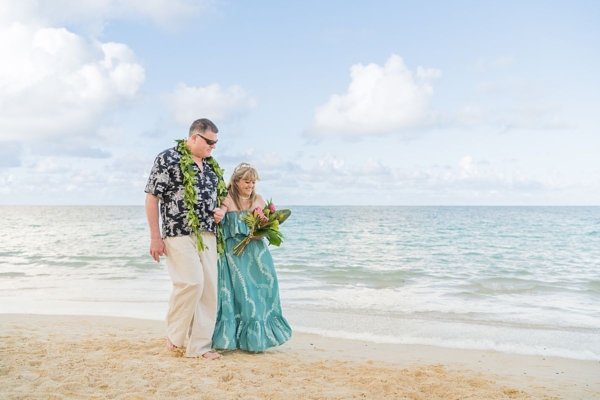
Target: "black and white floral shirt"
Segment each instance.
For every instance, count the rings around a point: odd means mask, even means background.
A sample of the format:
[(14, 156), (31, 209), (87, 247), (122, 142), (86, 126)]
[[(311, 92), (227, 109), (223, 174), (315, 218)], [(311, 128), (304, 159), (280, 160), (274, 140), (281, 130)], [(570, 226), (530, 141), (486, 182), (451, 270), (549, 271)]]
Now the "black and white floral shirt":
[[(186, 217), (188, 210), (184, 202), (184, 194), (183, 175), (180, 169), (180, 161), (181, 155), (177, 150), (177, 146), (160, 153), (156, 158), (144, 192), (154, 195), (160, 199), (160, 211), (162, 219), (162, 238), (166, 237), (190, 235), (193, 231), (188, 224)], [(216, 191), (218, 177), (204, 158), (203, 163), (203, 173), (195, 163), (193, 167), (196, 171), (196, 180), (195, 187), (198, 202), (195, 206), (195, 211), (199, 217), (201, 231), (216, 233), (216, 224), (214, 220), (213, 211), (216, 207), (217, 196)]]

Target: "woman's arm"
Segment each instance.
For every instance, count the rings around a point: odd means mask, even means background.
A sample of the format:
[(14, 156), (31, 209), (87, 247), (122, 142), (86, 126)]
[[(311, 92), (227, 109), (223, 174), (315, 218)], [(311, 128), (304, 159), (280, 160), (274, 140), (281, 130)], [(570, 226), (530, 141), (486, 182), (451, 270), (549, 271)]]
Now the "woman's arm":
[(232, 210), (236, 207), (235, 206), (231, 206), (233, 202), (231, 200), (228, 194), (222, 201), (220, 206), (221, 210), (225, 213), (228, 211), (234, 211)]
[(228, 210), (230, 202), (228, 201), (229, 197), (226, 197), (222, 202), (220, 207), (216, 209), (213, 211), (215, 220), (216, 223), (220, 223), (224, 217), (225, 214)]
[(255, 204), (261, 208), (262, 209), (264, 208), (266, 204), (263, 198), (260, 194), (257, 193), (256, 195), (256, 199)]

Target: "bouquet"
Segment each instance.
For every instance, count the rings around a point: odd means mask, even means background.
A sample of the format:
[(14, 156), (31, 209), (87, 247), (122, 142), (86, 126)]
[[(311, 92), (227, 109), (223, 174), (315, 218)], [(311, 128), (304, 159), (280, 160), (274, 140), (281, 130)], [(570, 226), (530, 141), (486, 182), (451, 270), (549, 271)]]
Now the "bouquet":
[(270, 199), (263, 209), (257, 207), (251, 212), (247, 214), (242, 218), (249, 228), (249, 232), (248, 236), (238, 243), (233, 249), (235, 255), (240, 256), (253, 238), (258, 237), (266, 237), (271, 245), (280, 246), (284, 238), (283, 234), (279, 231), (279, 225), (285, 221), (291, 214), (291, 210), (287, 209), (277, 210)]

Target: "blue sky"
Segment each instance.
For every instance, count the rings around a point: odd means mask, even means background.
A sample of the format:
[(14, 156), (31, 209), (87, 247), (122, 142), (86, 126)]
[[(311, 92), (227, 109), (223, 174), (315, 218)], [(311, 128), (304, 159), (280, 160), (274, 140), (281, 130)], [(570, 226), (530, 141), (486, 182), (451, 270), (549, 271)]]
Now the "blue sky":
[(214, 154), (228, 174), (241, 161), (253, 163), (262, 175), (257, 191), (283, 205), (600, 205), (600, 118), (597, 110), (600, 103), (600, 5), (593, 1), (458, 1), (454, 2), (334, 1), (272, 2), (157, 0), (21, 1), (6, 0), (0, 6), (0, 50), (3, 55), (0, 78), (0, 204), (143, 204), (145, 182), (155, 155), (185, 136), (192, 120), (207, 116), (219, 125), (219, 143)]

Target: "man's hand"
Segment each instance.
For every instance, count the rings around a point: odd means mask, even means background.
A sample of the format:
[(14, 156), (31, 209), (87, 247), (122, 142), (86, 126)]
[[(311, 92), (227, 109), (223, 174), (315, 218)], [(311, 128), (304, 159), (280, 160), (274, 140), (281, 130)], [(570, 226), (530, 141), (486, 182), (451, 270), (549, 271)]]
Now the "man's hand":
[(219, 208), (217, 208), (213, 210), (214, 215), (214, 219), (216, 223), (218, 223), (223, 219), (224, 215), (224, 211)]
[(160, 262), (160, 256), (164, 255), (166, 256), (167, 254), (166, 247), (162, 238), (158, 237), (160, 238), (153, 238), (151, 239), (150, 250), (149, 252), (154, 259), (155, 261)]
[(158, 208), (159, 204), (159, 198), (147, 192), (145, 204), (146, 213), (149, 225), (151, 242), (149, 252), (156, 262), (160, 262), (160, 256), (167, 254), (165, 245), (160, 233), (159, 222), (159, 212)]

